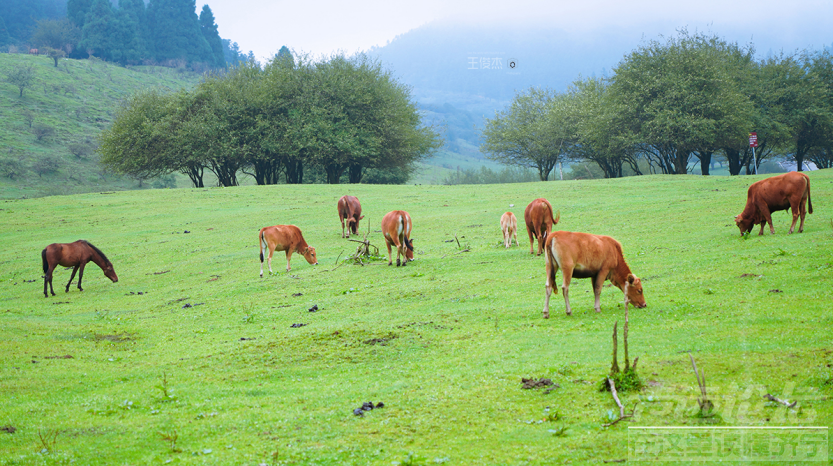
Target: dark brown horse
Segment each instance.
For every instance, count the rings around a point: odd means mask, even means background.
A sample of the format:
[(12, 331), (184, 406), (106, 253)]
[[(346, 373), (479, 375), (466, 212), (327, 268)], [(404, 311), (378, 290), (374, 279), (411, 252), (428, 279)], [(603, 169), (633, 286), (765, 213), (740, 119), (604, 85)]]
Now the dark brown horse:
[(52, 287), (53, 270), (59, 265), (66, 267), (74, 267), (69, 281), (66, 287), (66, 292), (68, 292), (72, 281), (79, 270), (78, 290), (83, 291), (81, 284), (85, 265), (91, 260), (102, 269), (105, 275), (115, 283), (119, 280), (112, 265), (103, 252), (85, 240), (79, 240), (72, 243), (53, 243), (46, 247), (42, 252), (43, 269), (45, 274), (44, 279), (44, 294), (47, 298), (47, 283), (52, 296), (56, 296)]

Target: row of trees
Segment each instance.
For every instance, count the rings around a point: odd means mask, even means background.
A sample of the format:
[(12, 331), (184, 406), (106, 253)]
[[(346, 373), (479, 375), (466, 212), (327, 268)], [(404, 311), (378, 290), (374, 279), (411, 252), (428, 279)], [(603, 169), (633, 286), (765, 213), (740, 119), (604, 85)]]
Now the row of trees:
[[(168, 65), (188, 64), (195, 69), (223, 68), (254, 58), (241, 53), (237, 44), (220, 38), (213, 14), (208, 4), (203, 6), (198, 17), (196, 12), (195, 0), (152, 0), (146, 5), (143, 0), (120, 0), (117, 8), (113, 7), (110, 0), (67, 0), (64, 18), (44, 17), (36, 20), (29, 33), (23, 30), (17, 34), (27, 34), (26, 43), (53, 57), (56, 63), (60, 57), (85, 58), (91, 55), (123, 65), (149, 63)], [(0, 15), (0, 44), (14, 41), (3, 26), (3, 19)], [(17, 10), (10, 10), (7, 14), (18, 14)]]
[[(541, 180), (546, 180), (558, 162), (584, 161), (596, 163), (608, 178), (620, 177), (625, 173), (641, 174), (645, 171), (670, 174), (687, 174), (692, 167), (689, 163), (699, 161), (701, 173), (707, 176), (714, 158), (726, 162), (731, 175), (754, 172), (757, 164), (774, 157), (793, 157), (800, 171), (806, 159), (822, 168), (833, 167), (833, 56), (826, 50), (788, 55), (784, 53), (756, 61), (753, 46), (742, 47), (713, 36), (683, 31), (665, 41), (650, 41), (626, 56), (614, 70), (612, 77), (579, 79), (564, 93), (535, 87), (517, 95), (511, 105), (486, 122), (481, 149), (492, 159), (503, 163), (537, 169)], [(752, 131), (757, 132), (758, 144), (754, 158), (747, 138)]]
[(410, 89), (399, 82), (375, 60), (361, 54), (349, 58), (339, 54), (314, 63), (305, 56), (296, 60), (287, 52), (277, 54), (264, 68), (248, 61), (228, 72), (211, 74), (194, 90), (168, 94), (151, 90), (134, 95), (120, 108), (112, 127), (100, 133), (100, 151), (104, 165), (117, 173), (147, 179), (174, 172), (186, 173), (196, 187), (203, 187), (205, 170), (212, 172), (221, 186), (237, 186), (239, 173), (252, 176), (258, 184), (303, 183), (309, 170), (323, 171), (328, 183), (340, 183), (343, 174), (350, 183), (360, 183), (368, 170), (380, 170), (404, 183), (417, 162), (440, 146), (442, 140), (434, 130), (423, 125), (417, 107), (411, 100)]

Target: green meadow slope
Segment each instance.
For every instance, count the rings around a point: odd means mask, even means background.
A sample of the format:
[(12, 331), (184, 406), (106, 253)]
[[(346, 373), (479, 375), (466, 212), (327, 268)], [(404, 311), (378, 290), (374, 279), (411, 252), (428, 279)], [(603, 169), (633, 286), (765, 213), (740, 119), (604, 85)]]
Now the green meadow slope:
[[(57, 68), (50, 57), (16, 54), (0, 54), (0, 198), (19, 198), (107, 190), (119, 190), (149, 187), (149, 181), (141, 185), (138, 180), (116, 176), (101, 169), (95, 149), (95, 140), (100, 131), (110, 125), (122, 99), (142, 89), (155, 88), (174, 90), (192, 87), (199, 81), (201, 75), (171, 68), (142, 66), (125, 68), (99, 60), (83, 60), (61, 59)], [(19, 88), (7, 82), (7, 76), (12, 70), (31, 67), (34, 76), (21, 97)]]
[[(830, 426), (833, 421), (833, 315), (833, 170), (810, 172), (814, 213), (808, 216), (804, 233), (788, 235), (789, 214), (775, 213), (776, 234), (741, 238), (732, 218), (743, 209), (747, 185), (761, 177), (640, 176), (627, 179), (467, 186), (281, 186), (108, 192), (0, 202), (0, 464), (353, 464), (581, 464), (628, 459), (629, 427), (667, 426), (704, 427)], [(520, 248), (504, 249), (497, 222), (508, 209), (521, 218), (528, 201), (546, 196), (561, 213), (560, 229), (610, 235), (620, 240), (632, 271), (643, 279), (648, 308), (629, 310), (629, 353), (646, 387), (618, 394), (634, 417), (604, 429), (618, 411), (611, 394), (597, 389), (610, 367), (613, 323), (625, 320), (619, 289), (604, 288), (601, 313), (595, 313), (589, 280), (574, 280), (570, 293), (574, 316), (566, 317), (562, 298), (554, 292), (551, 319), (543, 320), (544, 258), (530, 255), (524, 226), (520, 226)], [(361, 266), (344, 261), (359, 244), (342, 238), (335, 203), (344, 193), (358, 196), (363, 206), (362, 232), (385, 253), (379, 225), (384, 213), (401, 208), (411, 213), (417, 260), (405, 267), (388, 267), (386, 259)], [(44, 299), (40, 252), (47, 244), (84, 238), (101, 248), (113, 262), (120, 281), (112, 284), (93, 263), (86, 268), (83, 291), (63, 292), (70, 271), (57, 270), (54, 282), (57, 296)], [(313, 267), (296, 254), (286, 274), (283, 253), (275, 253), (274, 275), (259, 276), (257, 229), (273, 224), (296, 224), (318, 252), (319, 265)], [(688, 353), (705, 374), (715, 416), (696, 417), (698, 389)], [(556, 389), (522, 389), (521, 377), (550, 378)], [(368, 401), (385, 405), (358, 417), (352, 411)], [(763, 398), (766, 394), (799, 403), (791, 409)]]

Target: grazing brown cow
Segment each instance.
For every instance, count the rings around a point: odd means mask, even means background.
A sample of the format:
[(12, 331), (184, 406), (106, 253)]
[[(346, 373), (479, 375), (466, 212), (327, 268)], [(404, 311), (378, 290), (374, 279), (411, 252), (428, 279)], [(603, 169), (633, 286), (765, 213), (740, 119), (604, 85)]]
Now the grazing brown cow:
[[(405, 266), (409, 260), (413, 260), (413, 240), (410, 239), (412, 224), (411, 218), (407, 212), (399, 210), (389, 212), (384, 216), (381, 224), (387, 248), (389, 259), (389, 265), (392, 265), (391, 245), (395, 245), (397, 249), (397, 266)], [(400, 262), (400, 256), (404, 256), (404, 261)]]
[(337, 205), (342, 227), (342, 237), (345, 238), (345, 221), (346, 219), (347, 229), (346, 238), (349, 238), (351, 233), (357, 236), (359, 220), (363, 219), (365, 217), (361, 213), (361, 205), (358, 199), (354, 196), (345, 195), (340, 198)]
[(745, 208), (741, 214), (735, 217), (735, 221), (740, 231), (741, 236), (752, 230), (757, 223), (761, 225), (759, 235), (763, 235), (765, 225), (769, 223), (771, 234), (775, 233), (771, 216), (771, 212), (790, 209), (792, 213), (792, 222), (789, 234), (793, 233), (797, 221), (800, 215), (799, 233), (803, 232), (804, 221), (806, 213), (813, 213), (812, 203), (810, 197), (810, 183), (809, 178), (806, 174), (797, 172), (790, 172), (785, 174), (772, 177), (754, 183), (748, 188), (747, 201)]
[(530, 254), (533, 254), (533, 246), (536, 238), (538, 242), (537, 256), (541, 254), (543, 246), (547, 236), (552, 230), (553, 226), (558, 223), (560, 216), (560, 212), (554, 218), (551, 204), (546, 199), (540, 198), (533, 201), (526, 207), (524, 215), (530, 242)]
[(641, 280), (632, 274), (623, 256), (621, 244), (611, 237), (584, 233), (557, 231), (549, 234), (545, 244), (546, 258), (546, 297), (543, 312), (544, 319), (549, 317), (549, 302), (557, 271), (562, 268), (563, 282), (561, 287), (565, 301), (567, 316), (572, 314), (568, 294), (571, 278), (591, 278), (595, 296), (595, 310), (600, 313), (600, 294), (605, 280), (609, 280), (624, 292), (626, 307), (629, 302), (639, 308), (647, 307), (643, 292)]
[(37, 48), (33, 48), (29, 50), (29, 54), (35, 55), (39, 55), (39, 50)]
[(315, 248), (309, 246), (304, 239), (299, 228), (293, 225), (277, 225), (260, 229), (259, 233), (260, 255), (261, 267), (260, 276), (263, 277), (263, 268), (264, 256), (268, 248), (268, 264), (269, 272), (272, 273), (271, 262), (274, 251), (286, 251), (287, 267), (287, 272), (290, 272), (290, 259), (293, 252), (301, 253), (305, 258), (309, 264), (318, 265)]
[(502, 232), (503, 232), (505, 249), (511, 247), (511, 239), (513, 235), (517, 246), (519, 246), (517, 238), (517, 220), (515, 216), (512, 212), (505, 212), (500, 219), (500, 224)]

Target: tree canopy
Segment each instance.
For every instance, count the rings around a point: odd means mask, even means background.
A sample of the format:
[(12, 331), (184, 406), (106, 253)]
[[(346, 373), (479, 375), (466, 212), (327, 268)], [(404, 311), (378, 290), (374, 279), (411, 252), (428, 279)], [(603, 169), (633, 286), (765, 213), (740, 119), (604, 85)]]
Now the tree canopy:
[(111, 128), (102, 132), (100, 144), (102, 163), (115, 172), (143, 178), (149, 178), (176, 171), (187, 174), (197, 187), (204, 185), (203, 171), (211, 171), (223, 187), (236, 185), (240, 174), (252, 176), (258, 184), (293, 183), (302, 183), (310, 169), (323, 172), (324, 181), (335, 184), (344, 180), (358, 184), (368, 170), (385, 171), (387, 179), (406, 180), (416, 163), (441, 145), (440, 137), (434, 130), (422, 124), (420, 115), (410, 96), (410, 89), (400, 83), (377, 61), (363, 54), (350, 57), (338, 54), (314, 63), (309, 58), (278, 54), (264, 68), (248, 61), (226, 73), (212, 74), (193, 91), (165, 94), (153, 91), (138, 94), (124, 103)]
[[(700, 174), (707, 175), (714, 159), (724, 160), (731, 175), (754, 172), (763, 161), (776, 156), (794, 158), (800, 171), (808, 158), (821, 168), (833, 165), (833, 56), (829, 51), (771, 56), (759, 61), (754, 58), (754, 48), (727, 42), (715, 36), (682, 30), (676, 36), (647, 42), (623, 58), (608, 78), (578, 79), (565, 93), (533, 89), (518, 93), (508, 108), (486, 122), (481, 149), (489, 158), (503, 163), (537, 168), (543, 181), (558, 160), (596, 163), (607, 178), (648, 172), (686, 175), (694, 168), (692, 161), (699, 161)], [(749, 147), (748, 137), (752, 131), (757, 132), (758, 148)]]

